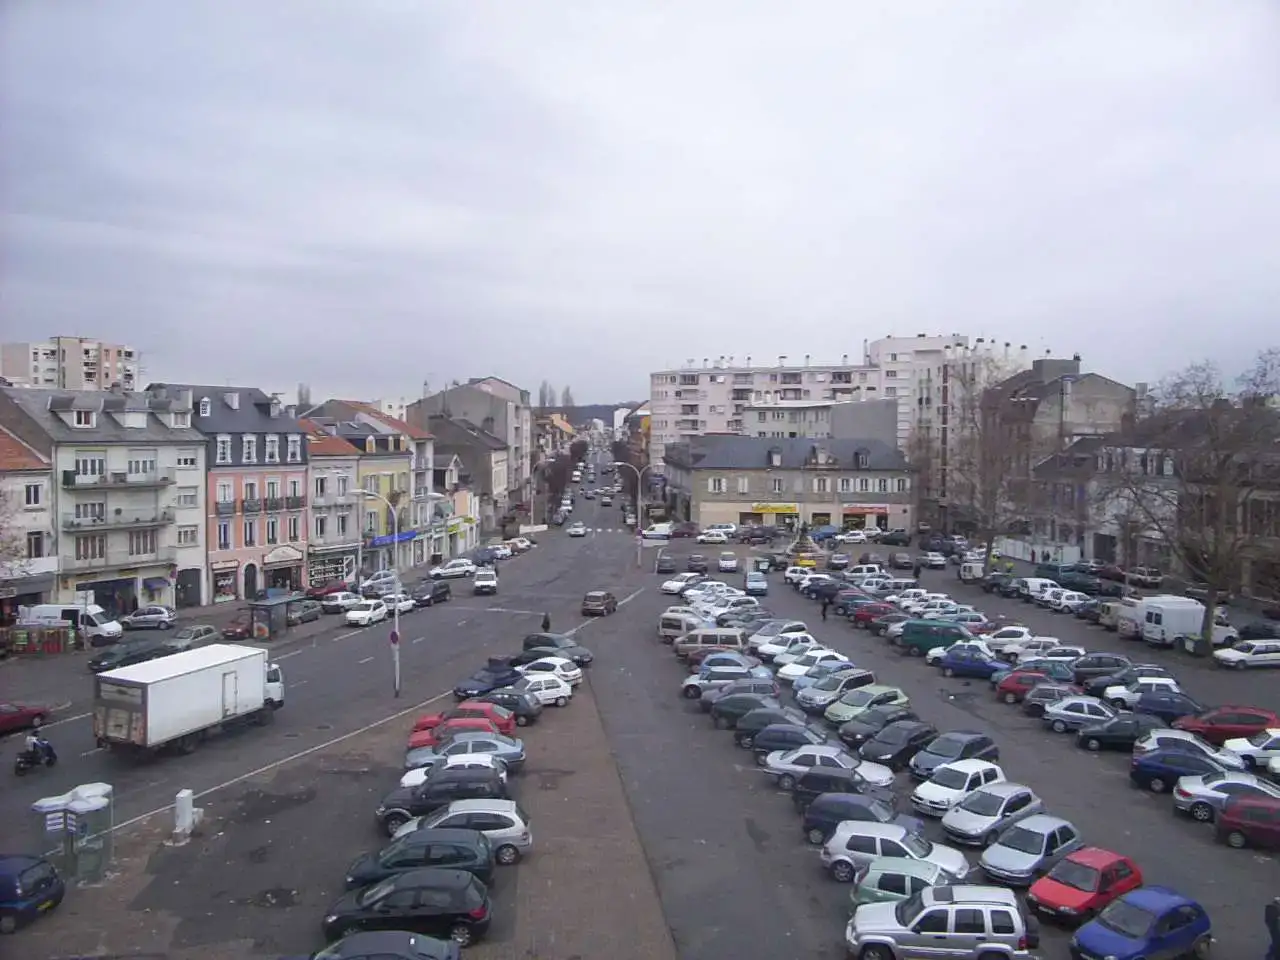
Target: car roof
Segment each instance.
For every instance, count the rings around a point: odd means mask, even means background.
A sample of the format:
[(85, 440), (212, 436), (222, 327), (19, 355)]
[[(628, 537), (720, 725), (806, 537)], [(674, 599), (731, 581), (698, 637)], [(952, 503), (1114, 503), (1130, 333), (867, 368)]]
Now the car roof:
[(892, 692), (901, 692), (898, 688), (886, 684), (875, 683), (856, 688), (860, 691), (863, 691), (874, 694)]
[(477, 880), (472, 873), (463, 870), (433, 867), (428, 867), (407, 871), (394, 875), (392, 879), (397, 887), (406, 888), (415, 888), (428, 886), (438, 889), (447, 889), (460, 890), (471, 886)]
[(1098, 869), (1102, 869), (1116, 862), (1127, 859), (1123, 855), (1098, 847), (1086, 846), (1068, 854), (1067, 858), (1077, 863)]
[(963, 884), (928, 887), (921, 894), (923, 900), (929, 905), (949, 903), (991, 903), (1017, 905), (1017, 895), (1013, 890), (992, 885)]
[(400, 842), (407, 841), (414, 843), (443, 842), (476, 843), (483, 834), (478, 831), (462, 828), (440, 828), (423, 828), (407, 834)]
[(1153, 912), (1162, 912), (1184, 905), (1200, 906), (1196, 901), (1170, 888), (1157, 885), (1145, 885), (1122, 895), (1121, 899)]
[(1005, 797), (1026, 793), (1034, 794), (1030, 787), (1013, 781), (997, 781), (978, 788), (978, 792)]
[(868, 868), (869, 873), (893, 873), (922, 879), (927, 881), (935, 878), (944, 872), (940, 866), (929, 861), (917, 860), (906, 857), (876, 857), (869, 863)]
[(1018, 826), (1040, 833), (1048, 833), (1064, 825), (1073, 826), (1068, 820), (1051, 814), (1039, 813), (1024, 818), (1018, 821)]
[(905, 826), (895, 823), (882, 823), (875, 821), (841, 821), (836, 828), (835, 834), (846, 836), (856, 834), (885, 838), (896, 839), (904, 836), (909, 832)]
[(974, 758), (965, 758), (942, 765), (948, 768), (957, 770), (961, 772), (968, 773), (990, 769), (998, 766), (990, 761)]
[(449, 813), (472, 812), (497, 812), (514, 816), (519, 816), (519, 809), (517, 804), (514, 800), (494, 798), (490, 799), (463, 799), (450, 802), (446, 808)]

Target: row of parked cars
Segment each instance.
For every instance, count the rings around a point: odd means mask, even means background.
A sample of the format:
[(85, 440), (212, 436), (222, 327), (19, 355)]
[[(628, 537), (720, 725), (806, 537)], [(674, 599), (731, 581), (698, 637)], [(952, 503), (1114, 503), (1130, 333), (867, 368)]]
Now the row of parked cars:
[[(941, 731), (916, 712), (907, 695), (819, 642), (803, 621), (774, 618), (750, 619), (742, 607), (727, 616), (722, 607), (733, 589), (704, 582), (682, 590), (680, 605), (662, 615), (658, 633), (689, 667), (680, 688), (685, 699), (695, 700), (716, 727), (729, 729), (738, 748), (750, 750), (763, 771), (792, 796), (806, 841), (822, 847), (820, 859), (834, 880), (853, 884), (854, 911), (845, 931), (850, 956), (875, 960), (914, 956), (1031, 957), (1040, 943), (1037, 916), (1077, 927), (1071, 944), (1074, 958), (1198, 955), (1212, 939), (1209, 919), (1201, 905), (1173, 890), (1144, 885), (1140, 867), (1125, 855), (1090, 846), (1074, 825), (1052, 813), (1030, 787), (1009, 781), (999, 764), (999, 745), (983, 730)], [(891, 791), (904, 772), (915, 785), (901, 803)], [(700, 622), (684, 634), (670, 635), (671, 616)], [(932, 842), (921, 829), (925, 821), (937, 821), (947, 842)], [(982, 851), (973, 865), (963, 850)], [(945, 671), (945, 658), (924, 653)], [(1014, 891), (1027, 891), (1025, 910)]]
[(531, 816), (517, 800), (516, 783), (527, 761), (523, 733), (538, 723), (547, 707), (567, 708), (594, 655), (565, 635), (535, 634), (524, 637), (520, 651), (510, 657), (493, 659), (454, 687), (455, 705), (417, 718), (405, 747), (402, 776), (373, 811), (383, 844), (353, 860), (344, 877), (345, 894), (327, 911), (322, 924), (326, 938), (332, 941), (324, 958), (422, 957), (426, 960), (456, 960), (461, 949), (485, 938), (495, 909), (491, 893), (502, 871), (514, 867), (534, 849)]

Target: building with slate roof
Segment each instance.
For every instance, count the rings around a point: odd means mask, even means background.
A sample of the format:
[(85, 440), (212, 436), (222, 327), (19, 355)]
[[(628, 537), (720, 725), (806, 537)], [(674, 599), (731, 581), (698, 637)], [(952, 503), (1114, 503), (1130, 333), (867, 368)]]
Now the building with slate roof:
[(205, 448), (203, 435), (193, 427), (192, 395), (180, 392), (158, 397), (143, 393), (6, 388), (0, 391), (0, 424), (48, 461), (53, 471), (48, 493), (53, 530), (49, 546), (58, 557), (58, 576), (47, 600), (59, 603), (84, 602), (86, 593), (112, 614), (123, 614), (144, 605), (198, 606), (207, 598)]
[(52, 474), (50, 460), (7, 430), (0, 428), (0, 627), (16, 622), (19, 607), (47, 602), (55, 586), (58, 566), (56, 546), (56, 527), (50, 507), (52, 496)]
[(710, 434), (688, 443), (668, 444), (665, 451), (666, 496), (676, 518), (691, 520), (704, 527), (714, 523), (732, 523), (740, 526), (763, 525), (795, 529), (804, 522), (812, 527), (914, 529), (913, 476), (905, 457), (893, 444), (873, 439), (761, 438)]

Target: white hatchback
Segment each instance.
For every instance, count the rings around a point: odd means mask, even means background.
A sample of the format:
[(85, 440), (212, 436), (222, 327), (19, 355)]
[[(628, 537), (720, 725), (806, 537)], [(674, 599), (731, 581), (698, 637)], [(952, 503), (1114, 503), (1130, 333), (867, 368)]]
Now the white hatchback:
[(941, 817), (971, 793), (980, 788), (1006, 779), (1001, 767), (988, 761), (973, 759), (966, 759), (944, 764), (935, 768), (929, 779), (917, 787), (911, 796), (912, 805), (918, 812), (935, 817)]
[(420, 785), (437, 769), (479, 768), (492, 770), (497, 773), (503, 783), (507, 782), (508, 772), (506, 765), (497, 757), (491, 754), (475, 753), (445, 756), (443, 764), (436, 764), (413, 768), (405, 772), (400, 781), (401, 788), (410, 789)]
[(388, 608), (382, 600), (364, 600), (348, 609), (345, 613), (345, 621), (348, 625), (359, 626), (368, 626), (386, 620), (388, 616)]
[(392, 593), (381, 598), (382, 602), (385, 604), (389, 611), (403, 613), (412, 612), (416, 607), (416, 603), (409, 595), (401, 593)]
[(553, 674), (536, 672), (525, 675), (523, 691), (532, 695), (536, 698), (545, 706), (563, 707), (568, 705), (573, 695), (573, 689), (571, 685)]
[(811, 648), (802, 655), (784, 664), (778, 671), (776, 675), (778, 680), (791, 683), (808, 672), (812, 667), (822, 664), (848, 663), (848, 657), (834, 650), (818, 648)]
[(583, 676), (582, 670), (570, 660), (554, 656), (546, 656), (517, 668), (528, 678), (541, 675), (549, 675), (559, 678), (571, 687), (575, 687), (581, 683)]

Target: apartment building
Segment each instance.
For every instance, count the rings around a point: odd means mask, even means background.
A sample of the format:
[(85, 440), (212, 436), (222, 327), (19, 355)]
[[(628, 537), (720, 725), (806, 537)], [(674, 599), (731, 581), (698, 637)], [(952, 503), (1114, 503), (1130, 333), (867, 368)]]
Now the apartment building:
[(676, 516), (706, 526), (713, 523), (775, 526), (794, 531), (806, 523), (812, 528), (831, 526), (847, 529), (912, 529), (914, 522), (912, 476), (905, 456), (892, 444), (874, 440), (847, 439), (818, 441), (802, 438), (773, 439), (707, 435), (686, 444), (670, 445), (667, 459), (666, 494)]
[(863, 344), (861, 356), (842, 355), (839, 362), (816, 361), (808, 354), (795, 363), (789, 356), (779, 355), (774, 363), (757, 364), (750, 355), (741, 363), (734, 357), (685, 361), (682, 367), (651, 373), (650, 408), (652, 413), (650, 459), (655, 471), (661, 471), (665, 445), (708, 434), (758, 435), (758, 429), (744, 416), (749, 406), (758, 417), (760, 407), (780, 403), (892, 400), (897, 404), (897, 443), (905, 447), (914, 423), (916, 371), (937, 361), (945, 347), (968, 343), (968, 338), (960, 335), (938, 336), (919, 334), (912, 337), (887, 337)]
[(307, 452), (305, 434), (293, 413), (276, 395), (269, 396), (258, 388), (156, 383), (146, 389), (153, 398), (187, 397), (192, 406), (191, 424), (199, 433), (208, 469), (204, 478), (205, 532), (208, 548), (208, 595), (211, 602), (229, 602), (241, 598), (253, 598), (266, 589), (301, 589), (307, 584), (305, 573), (309, 530)]
[(70, 390), (105, 390), (117, 384), (126, 392), (138, 389), (139, 367), (139, 354), (133, 347), (80, 337), (56, 337), (45, 341), (7, 343), (0, 346), (0, 375), (16, 386)]
[(51, 461), (7, 430), (0, 428), (0, 627), (16, 622), (19, 607), (48, 602), (55, 587), (58, 568), (55, 527), (52, 521), (52, 482)]
[(511, 463), (510, 454), (506, 444), (498, 437), (465, 420), (435, 416), (430, 418), (430, 430), (437, 439), (436, 450), (443, 456), (456, 456), (462, 465), (458, 481), (468, 484), (474, 492), (478, 510), (477, 517), (482, 533), (500, 532), (503, 518), (508, 513)]
[(148, 603), (193, 607), (204, 602), (206, 543), (203, 534), (205, 458), (203, 436), (192, 427), (192, 396), (179, 392), (163, 396), (121, 391), (78, 391), (8, 388), (0, 392), (0, 423), (50, 462), (53, 472), (49, 493), (58, 571), (51, 602), (94, 601), (117, 615)]
[(361, 507), (358, 501), (360, 449), (311, 420), (299, 418), (299, 425), (307, 436), (311, 522), (312, 526), (308, 543), (307, 575), (309, 584), (315, 586), (340, 580), (351, 583), (359, 572), (362, 547), (360, 520)]
[(742, 435), (760, 438), (861, 439), (875, 439), (893, 446), (898, 444), (898, 419), (899, 405), (896, 399), (864, 400), (816, 400), (780, 401), (770, 404), (748, 404), (742, 411), (743, 428)]

